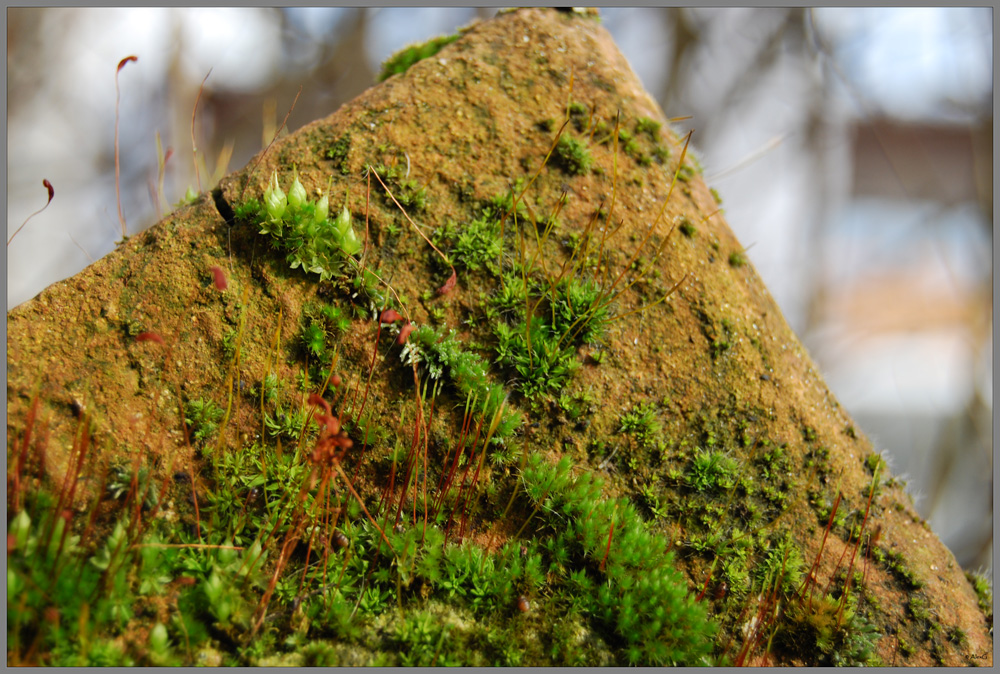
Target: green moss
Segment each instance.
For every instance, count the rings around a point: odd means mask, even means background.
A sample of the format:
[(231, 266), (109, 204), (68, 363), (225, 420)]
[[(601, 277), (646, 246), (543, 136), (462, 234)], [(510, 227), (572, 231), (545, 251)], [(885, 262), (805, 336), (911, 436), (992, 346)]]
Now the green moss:
[(352, 141), (350, 132), (349, 131), (342, 134), (332, 145), (326, 152), (326, 157), (332, 160), (335, 167), (339, 169), (342, 174), (347, 175), (350, 173), (350, 169), (348, 159)]
[(889, 551), (885, 553), (889, 570), (900, 580), (905, 582), (909, 588), (914, 590), (922, 588), (924, 584), (921, 580), (917, 578), (909, 567), (905, 559), (902, 554), (896, 551)]
[[(596, 574), (602, 581), (593, 585), (578, 574), (574, 583), (596, 588), (596, 592), (584, 596), (583, 611), (590, 614), (623, 641), (623, 657), (632, 665), (708, 664), (714, 627), (701, 605), (689, 594), (686, 582), (673, 566), (672, 552), (664, 554), (661, 540), (649, 533), (634, 507), (627, 501), (601, 499), (602, 482), (586, 473), (575, 479), (570, 475), (571, 463), (566, 458), (554, 466), (535, 453), (530, 458), (521, 477), (527, 494), (551, 519), (552, 525), (570, 533), (564, 540), (596, 566)], [(610, 547), (608, 542), (613, 523), (614, 531)], [(556, 513), (569, 519), (564, 522)]]
[(185, 421), (191, 434), (191, 439), (197, 442), (203, 442), (214, 435), (223, 416), (223, 410), (209, 400), (207, 401), (200, 398), (187, 401), (185, 405)]
[(582, 175), (589, 172), (592, 162), (591, 155), (584, 145), (570, 136), (562, 135), (559, 139), (555, 148), (555, 157), (559, 165), (568, 173)]
[(551, 330), (562, 339), (568, 336), (567, 343), (575, 345), (597, 342), (603, 336), (608, 318), (608, 302), (601, 288), (595, 280), (573, 277), (558, 284), (549, 298), (552, 312)]
[(574, 101), (569, 104), (568, 113), (574, 124), (577, 131), (583, 131), (586, 125), (587, 108), (579, 102)]
[(914, 594), (908, 599), (907, 608), (914, 619), (923, 621), (930, 620), (930, 613), (927, 600), (923, 596)]
[(695, 235), (697, 231), (693, 224), (687, 216), (682, 216), (678, 226), (679, 231), (687, 238), (691, 238)]
[(329, 194), (315, 201), (309, 201), (296, 173), (288, 194), (280, 188), (275, 172), (264, 195), (263, 207), (254, 199), (234, 206), (234, 213), (243, 222), (259, 228), (260, 233), (269, 235), (275, 246), (286, 252), (286, 259), (291, 269), (301, 268), (306, 272), (318, 274), (321, 281), (347, 276), (354, 255), (361, 250), (362, 244), (351, 224), (351, 215), (345, 204), (339, 215), (331, 220), (328, 216), (329, 208)]
[(965, 631), (958, 627), (954, 627), (948, 630), (947, 639), (956, 645), (961, 648), (966, 648), (968, 645), (968, 637)]
[(634, 157), (639, 151), (638, 147), (631, 133), (626, 129), (620, 127), (618, 134), (619, 142), (619, 146), (623, 152)]
[(876, 626), (870, 623), (851, 606), (842, 606), (840, 601), (827, 594), (808, 601), (796, 601), (787, 610), (787, 621), (779, 627), (773, 641), (775, 648), (795, 650), (817, 656), (816, 664), (823, 665), (843, 666), (876, 665), (875, 645), (881, 636)]
[(686, 480), (687, 484), (696, 491), (728, 490), (735, 486), (734, 476), (736, 469), (736, 463), (722, 452), (716, 451), (699, 451), (693, 458), (687, 473)]
[(730, 348), (731, 348), (731, 344), (728, 340), (722, 339), (715, 339), (710, 346), (710, 352), (713, 358), (716, 358)]
[(494, 335), (497, 341), (496, 351), (497, 355), (496, 362), (516, 376), (519, 390), (529, 399), (552, 393), (560, 388), (580, 365), (572, 344), (562, 343), (559, 335), (541, 318), (532, 317), (512, 326), (502, 322), (494, 325)]
[(641, 446), (650, 446), (656, 443), (662, 430), (662, 426), (657, 419), (656, 407), (648, 403), (641, 403), (628, 412), (624, 413), (620, 418), (620, 428), (617, 432), (633, 436)]
[(246, 201), (236, 204), (233, 209), (234, 215), (236, 220), (242, 222), (256, 222), (262, 217), (263, 211), (263, 207), (257, 198), (248, 198)]
[(308, 354), (320, 359), (324, 359), (326, 355), (326, 334), (324, 329), (316, 322), (310, 322), (303, 327), (301, 338), (302, 342), (305, 347)]
[[(462, 226), (450, 223), (435, 232), (432, 239), (458, 267), (474, 271), (484, 271), (495, 277), (496, 289), (492, 295), (485, 296), (482, 311), (494, 339), (495, 363), (514, 380), (516, 390), (532, 401), (556, 392), (581, 365), (576, 350), (579, 345), (598, 342), (603, 336), (612, 303), (596, 280), (577, 273), (551, 282), (504, 260), (504, 242), (501, 236), (501, 217), (512, 212), (518, 214), (512, 223), (509, 219), (506, 230), (514, 236), (515, 224), (524, 222), (527, 216), (523, 200), (519, 201), (515, 211), (513, 195), (520, 187), (516, 183), (512, 192), (494, 197), (482, 210), (479, 218)], [(465, 321), (470, 327), (477, 319), (477, 313)]]
[(735, 268), (739, 268), (745, 265), (746, 260), (743, 254), (739, 251), (734, 251), (730, 253), (728, 260), (729, 265)]
[(635, 132), (637, 135), (646, 134), (651, 140), (655, 142), (659, 140), (659, 135), (661, 124), (658, 122), (645, 117), (641, 117), (635, 121)]
[(499, 217), (495, 209), (487, 208), (482, 210), (480, 217), (470, 222), (459, 224), (450, 222), (435, 232), (432, 238), (435, 244), (444, 248), (451, 262), (462, 268), (476, 271), (484, 269), (494, 274), (499, 274), (503, 243), (500, 233), (501, 227)]
[[(389, 189), (396, 201), (408, 211), (423, 211), (427, 205), (426, 188), (422, 187), (414, 180), (408, 178), (409, 169), (405, 170), (398, 164), (390, 166), (380, 164), (374, 168), (374, 172), (379, 176)], [(393, 201), (380, 185), (377, 189), (383, 197), (384, 203), (392, 210), (397, 209)]]
[(977, 572), (966, 572), (966, 577), (972, 585), (977, 595), (979, 608), (987, 615), (989, 622), (992, 623), (993, 607), (993, 597), (992, 584), (986, 576)]
[(802, 580), (804, 564), (799, 549), (786, 534), (785, 536), (772, 541), (763, 561), (754, 568), (754, 577), (761, 587), (765, 589), (776, 588), (786, 595), (795, 592), (798, 588)]
[[(374, 345), (373, 313), (406, 299), (376, 299), (374, 278), (356, 269), (357, 237), (351, 218), (317, 218), (318, 202), (287, 203), (280, 216), (254, 198), (236, 206), (236, 220), (262, 227), (282, 254), (324, 280), (318, 294), (352, 302), (307, 304), (280, 333), (262, 319), (265, 343), (249, 345), (247, 369), (262, 380), (252, 402), (236, 408), (245, 417), (263, 398), (260, 424), (243, 422), (224, 451), (199, 466), (196, 515), (190, 483), (170, 490), (178, 525), (150, 522), (174, 548), (140, 547), (145, 538), (116, 537), (128, 555), (147, 554), (122, 577), (108, 572), (105, 580), (80, 570), (115, 559), (115, 549), (105, 547), (64, 567), (81, 577), (86, 591), (109, 601), (96, 628), (113, 635), (150, 633), (150, 653), (128, 646), (143, 664), (192, 664), (223, 643), (229, 664), (357, 665), (704, 664), (727, 647), (715, 641), (708, 606), (727, 627), (763, 588), (777, 587), (787, 611), (803, 572), (802, 554), (775, 522), (794, 489), (776, 477), (792, 471), (785, 445), (758, 439), (768, 412), (711, 400), (695, 413), (682, 375), (651, 375), (666, 386), (623, 413), (601, 409), (602, 386), (631, 359), (617, 333), (597, 352), (581, 347), (605, 340), (613, 312), (610, 282), (627, 250), (598, 255), (566, 210), (564, 232), (542, 214), (551, 203), (532, 193), (513, 205), (519, 186), (482, 204), (471, 178), (456, 189), (463, 215), (431, 235), (459, 271), (459, 292), (444, 299), (427, 290), (413, 320), (429, 315), (437, 326), (418, 325), (403, 347), (396, 343), (399, 326), (382, 327), (382, 342)], [(782, 644), (799, 654), (821, 652), (828, 661), (865, 662), (865, 631), (848, 605), (843, 625), (830, 626), (829, 611), (793, 615), (803, 637)], [(342, 480), (314, 458), (324, 433), (314, 421), (323, 406), (315, 399), (335, 354), (345, 385), (322, 391), (353, 445), (342, 466), (362, 495), (357, 502)], [(412, 265), (394, 268), (386, 238), (417, 246), (397, 214), (389, 223), (377, 206), (373, 213), (370, 267), (391, 282), (424, 266), (441, 273), (437, 255), (411, 246)], [(22, 626), (11, 631), (24, 641), (40, 632), (47, 601), (67, 601), (63, 626), (80, 617), (81, 602), (44, 584), (49, 596), (35, 596), (13, 613)], [(531, 449), (551, 453), (593, 452), (610, 472), (614, 451), (631, 470), (604, 483), (565, 461), (552, 467)], [(406, 178), (400, 163), (376, 169), (408, 211), (426, 208), (426, 192)], [(137, 611), (136, 589), (162, 596), (167, 584), (181, 611), (159, 627)], [(642, 164), (661, 129), (643, 118), (620, 130), (621, 147)], [(627, 274), (646, 275), (620, 303), (628, 311), (656, 290), (649, 257), (639, 256)], [(705, 327), (713, 357), (736, 345), (734, 322), (712, 318)], [(132, 474), (114, 475), (121, 499), (144, 497), (154, 480), (149, 470), (137, 474), (138, 494), (130, 497)], [(708, 563), (729, 594), (695, 602)], [(346, 132), (327, 152), (335, 170), (347, 171), (351, 142)], [(558, 278), (552, 270), (568, 256), (561, 242), (567, 240), (582, 262)], [(292, 291), (276, 284), (282, 305), (313, 289), (297, 280)], [(522, 441), (511, 442), (522, 422), (519, 404), (536, 413)], [(331, 255), (313, 270), (308, 254), (322, 238)], [(243, 638), (259, 604), (266, 617), (254, 639)], [(13, 582), (29, 587), (25, 560), (19, 559)], [(576, 103), (569, 112), (580, 131), (587, 109)], [(699, 585), (692, 589), (675, 563), (677, 555)], [(586, 352), (592, 353), (582, 387), (579, 373)], [(237, 438), (257, 434), (262, 441), (245, 447)], [(653, 352), (675, 350), (658, 336)], [(693, 238), (696, 228), (685, 218), (681, 233)], [(251, 359), (264, 350), (268, 355), (264, 369)], [(652, 156), (665, 162), (668, 150), (654, 146)], [(108, 652), (104, 659), (118, 663), (129, 656)], [(538, 184), (567, 179), (542, 173)], [(786, 618), (777, 610), (769, 634)], [(545, 248), (549, 226), (560, 233)], [(484, 536), (502, 541), (484, 551)], [(90, 639), (91, 653), (100, 653), (100, 640)], [(285, 360), (294, 348), (299, 362)]]
[(520, 426), (522, 419), (520, 413), (505, 407), (505, 392), (502, 387), (491, 382), (487, 376), (488, 364), (477, 355), (465, 349), (453, 330), (446, 332), (427, 326), (421, 326), (411, 334), (401, 354), (404, 363), (422, 365), (425, 372), (432, 380), (441, 380), (445, 375), (462, 397), (475, 399), (481, 407), (482, 417), (489, 424), (495, 416), (501, 415), (495, 430), (494, 440), (499, 443), (504, 441)]
[(875, 475), (877, 473), (884, 476), (887, 472), (888, 468), (887, 464), (883, 458), (878, 454), (872, 453), (865, 458), (865, 466), (871, 474)]
[(432, 56), (439, 52), (442, 48), (458, 39), (460, 34), (436, 37), (424, 43), (408, 47), (394, 54), (384, 62), (378, 78), (379, 83), (394, 75), (405, 72), (409, 67), (421, 60)]

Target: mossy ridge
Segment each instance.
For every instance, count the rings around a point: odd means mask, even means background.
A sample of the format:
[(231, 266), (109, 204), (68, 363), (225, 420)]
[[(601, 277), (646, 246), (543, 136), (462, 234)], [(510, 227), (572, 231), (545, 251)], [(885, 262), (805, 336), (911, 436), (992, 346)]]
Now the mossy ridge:
[(402, 49), (391, 56), (382, 64), (382, 68), (378, 78), (379, 83), (394, 75), (401, 74), (418, 61), (435, 55), (444, 47), (454, 42), (461, 37), (461, 32), (453, 35), (436, 37), (425, 42)]

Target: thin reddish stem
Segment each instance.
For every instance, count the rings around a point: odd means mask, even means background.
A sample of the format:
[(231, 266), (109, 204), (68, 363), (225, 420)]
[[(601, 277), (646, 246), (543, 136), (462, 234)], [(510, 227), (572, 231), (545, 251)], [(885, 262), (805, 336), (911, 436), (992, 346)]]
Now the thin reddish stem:
[(196, 110), (202, 94), (204, 86), (213, 69), (211, 67), (200, 85), (192, 111), (191, 124), (191, 131), (190, 131), (192, 146), (192, 157), (194, 165), (199, 195), (202, 191), (200, 180), (200, 173), (197, 161), (197, 155), (198, 151), (195, 136), (195, 128)]
[(114, 148), (115, 162), (115, 175), (116, 195), (118, 210), (118, 214), (122, 230), (123, 241), (127, 235), (127, 228), (126, 221), (123, 214), (120, 195), (120, 172), (119, 149), (119, 117), (120, 91), (118, 75), (125, 65), (129, 62), (137, 61), (137, 56), (131, 55), (121, 60), (117, 67), (115, 75), (116, 98), (115, 113)]
[(40, 400), (38, 392), (36, 391), (26, 417), (26, 424), (16, 467), (13, 476), (13, 487), (11, 495), (15, 513), (21, 510), (21, 492), (20, 487), (22, 474), (34, 424), (36, 418)]
[(873, 475), (873, 479), (869, 495), (863, 520), (858, 535), (858, 539), (854, 546), (850, 563), (848, 568), (844, 591), (841, 596), (840, 605), (837, 615), (837, 622), (838, 628), (841, 624), (844, 610), (851, 585), (853, 569), (866, 525), (869, 517), (871, 505), (878, 479), (879, 471), (877, 466)]
[(43, 179), (43, 186), (46, 187), (48, 194), (48, 199), (45, 205), (40, 209), (30, 214), (18, 229), (10, 237), (7, 242), (7, 246), (9, 246), (14, 237), (24, 228), (30, 219), (39, 214), (46, 209), (51, 202), (54, 196), (54, 189), (51, 183), (48, 179)]
[(828, 522), (826, 526), (820, 548), (814, 561), (799, 591), (800, 599), (807, 588), (809, 588), (809, 605), (811, 609), (812, 590), (815, 588), (816, 580), (815, 575), (819, 565), (828, 536), (833, 525), (835, 515), (842, 497), (842, 492), (838, 490), (838, 494), (832, 507)]
[(453, 287), (457, 278), (457, 273), (455, 268), (444, 254), (429, 239), (412, 220), (405, 210), (399, 203), (377, 173), (370, 165), (368, 168), (369, 175), (373, 173), (390, 198), (396, 205), (413, 228), (432, 248), (452, 270), (452, 274), (444, 285), (438, 289), (438, 294), (445, 294)]

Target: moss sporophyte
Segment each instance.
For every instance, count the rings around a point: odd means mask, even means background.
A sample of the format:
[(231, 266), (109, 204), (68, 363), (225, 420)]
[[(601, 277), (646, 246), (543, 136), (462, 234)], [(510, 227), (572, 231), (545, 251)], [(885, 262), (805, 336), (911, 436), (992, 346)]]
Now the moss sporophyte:
[[(287, 195), (281, 190), (275, 170), (264, 194), (264, 211), (255, 215), (263, 216), (259, 223), (260, 233), (270, 235), (275, 245), (287, 251), (286, 259), (293, 270), (300, 267), (309, 272), (319, 274), (321, 280), (329, 280), (336, 276), (344, 276), (344, 262), (362, 249), (362, 243), (351, 225), (351, 215), (345, 204), (337, 217), (331, 220), (329, 216), (329, 194), (323, 194), (317, 201), (310, 201), (295, 169), (293, 182)], [(239, 210), (239, 214), (245, 217), (252, 214), (252, 205)]]
[[(278, 141), (253, 165), (160, 226), (128, 240), (87, 292), (101, 300), (96, 315), (64, 324), (66, 338), (102, 359), (73, 361), (72, 397), (50, 398), (62, 369), (35, 383), (22, 365), (40, 340), (11, 338), (11, 430), (8, 451), (8, 663), (66, 665), (652, 665), (889, 662), (885, 635), (898, 627), (900, 660), (923, 657), (927, 632), (940, 653), (981, 637), (973, 628), (935, 617), (932, 580), (874, 522), (892, 510), (882, 460), (862, 455), (849, 465), (838, 443), (863, 443), (834, 409), (836, 439), (812, 400), (788, 402), (774, 383), (808, 375), (785, 369), (764, 328), (782, 336), (772, 304), (750, 307), (761, 335), (753, 350), (746, 345), (747, 327), (722, 290), (755, 278), (751, 266), (725, 254), (742, 250), (713, 215), (717, 206), (686, 159), (687, 140), (617, 93), (621, 75), (591, 42), (585, 75), (536, 31), (596, 31), (594, 23), (547, 10), (520, 10), (478, 27), (489, 39), (456, 40), (435, 58), (388, 81), (332, 117)], [(886, 617), (890, 588), (917, 595), (900, 623)], [(73, 355), (59, 331), (34, 314), (32, 329)], [(748, 371), (763, 364), (775, 379), (762, 388), (746, 388)], [(510, 35), (528, 36), (512, 57), (497, 49)], [(62, 307), (61, 289), (44, 300)], [(685, 176), (691, 193), (674, 194)]]

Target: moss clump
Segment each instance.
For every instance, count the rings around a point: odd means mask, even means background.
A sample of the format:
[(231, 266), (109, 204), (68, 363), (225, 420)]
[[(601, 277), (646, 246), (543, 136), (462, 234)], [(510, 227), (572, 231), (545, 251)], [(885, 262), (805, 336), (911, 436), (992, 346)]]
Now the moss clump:
[(402, 73), (418, 61), (432, 56), (439, 52), (442, 48), (458, 39), (460, 34), (436, 37), (424, 43), (408, 47), (396, 53), (384, 62), (377, 81), (381, 82), (394, 75)]
[(735, 462), (723, 453), (718, 451), (700, 451), (693, 458), (686, 478), (688, 485), (697, 491), (710, 491), (720, 489), (731, 489), (735, 483), (734, 479), (736, 468)]
[[(523, 200), (514, 200), (513, 195), (521, 188), (518, 180), (511, 193), (494, 197), (483, 206), (480, 217), (462, 226), (450, 222), (432, 234), (432, 241), (444, 250), (449, 262), (472, 271), (484, 271), (493, 277), (497, 287), (491, 296), (483, 295), (482, 310), (494, 341), (495, 361), (502, 370), (513, 377), (518, 391), (533, 402), (558, 390), (582, 364), (577, 352), (579, 345), (596, 342), (603, 337), (613, 300), (596, 278), (577, 270), (567, 277), (551, 278), (527, 258), (514, 263), (506, 252), (503, 231), (510, 240), (530, 217)], [(551, 216), (543, 227), (536, 225), (534, 234), (547, 238), (555, 224)]]
[(914, 619), (928, 622), (931, 618), (931, 612), (927, 599), (921, 595), (911, 595), (907, 604), (907, 609)]
[(408, 364), (420, 364), (431, 380), (442, 380), (446, 373), (447, 378), (463, 397), (476, 400), (481, 407), (483, 420), (488, 425), (499, 415), (493, 437), (495, 442), (500, 443), (513, 434), (523, 421), (520, 412), (505, 410), (506, 394), (502, 386), (491, 382), (487, 374), (489, 364), (479, 356), (465, 348), (453, 330), (446, 332), (425, 325), (413, 330), (401, 354), (401, 359)]
[(966, 577), (972, 584), (977, 596), (979, 608), (983, 611), (988, 623), (992, 628), (993, 616), (993, 597), (992, 584), (988, 578), (982, 574), (977, 572), (967, 572)]
[(795, 591), (801, 582), (804, 564), (799, 550), (787, 535), (772, 542), (771, 546), (768, 550), (762, 563), (755, 567), (754, 575), (762, 587), (775, 587), (785, 594), (789, 594)]
[(309, 304), (304, 307), (302, 315), (302, 329), (299, 337), (303, 352), (311, 365), (309, 375), (314, 380), (322, 382), (326, 374), (325, 366), (331, 362), (332, 354), (329, 348), (332, 339), (343, 333), (350, 327), (351, 321), (338, 306), (331, 304)]
[(575, 129), (580, 132), (584, 131), (587, 125), (587, 110), (585, 106), (578, 102), (574, 101), (569, 105), (568, 110), (569, 117), (573, 122)]
[(351, 145), (351, 136), (350, 132), (346, 132), (340, 136), (326, 152), (326, 157), (334, 162), (335, 167), (339, 168), (340, 172), (345, 175), (350, 174), (350, 168), (347, 160)]
[(586, 147), (580, 142), (568, 135), (561, 135), (555, 149), (555, 156), (558, 162), (567, 173), (583, 175), (589, 172), (592, 164), (592, 158)]
[(638, 147), (632, 134), (626, 129), (620, 128), (618, 132), (619, 146), (626, 154), (635, 156), (638, 152)]
[[(580, 366), (576, 351), (579, 345), (600, 339), (607, 321), (607, 304), (595, 282), (579, 278), (565, 279), (552, 288), (544, 284), (526, 284), (519, 276), (511, 275), (490, 301), (486, 316), (493, 324), (493, 334), (496, 340), (496, 362), (517, 377), (519, 390), (530, 399), (557, 391)], [(527, 316), (527, 307), (537, 305), (541, 308), (535, 315)]]
[(878, 454), (872, 453), (865, 458), (865, 466), (872, 475), (879, 474), (884, 475), (887, 471), (888, 467), (884, 458)]
[(501, 226), (495, 210), (483, 209), (481, 216), (469, 222), (461, 224), (450, 222), (435, 231), (432, 239), (436, 245), (446, 244), (449, 260), (461, 268), (476, 271), (484, 269), (495, 275), (500, 274), (500, 265), (503, 243), (500, 233)]
[(206, 401), (200, 398), (187, 401), (185, 405), (185, 422), (191, 435), (192, 441), (203, 442), (214, 435), (223, 416), (223, 410), (216, 405), (210, 400)]
[(875, 652), (875, 645), (881, 636), (876, 626), (870, 623), (857, 612), (853, 601), (843, 602), (828, 595), (795, 601), (786, 611), (787, 620), (779, 627), (774, 639), (774, 647), (782, 649), (796, 649), (818, 655), (817, 665), (850, 666), (877, 666), (879, 661)]
[(657, 142), (659, 139), (659, 132), (662, 125), (658, 122), (645, 117), (640, 117), (635, 124), (635, 132), (637, 135), (642, 134), (646, 134), (652, 141)]
[(519, 388), (526, 397), (532, 398), (551, 393), (560, 388), (580, 365), (575, 353), (575, 347), (560, 343), (560, 338), (542, 318), (531, 317), (512, 326), (503, 322), (495, 324), (494, 331), (497, 342), (497, 362), (512, 371), (519, 379)]
[[(381, 164), (374, 168), (375, 173), (386, 183), (396, 201), (407, 210), (423, 210), (427, 207), (426, 188), (421, 186), (414, 180), (408, 178), (409, 168), (404, 172), (399, 165), (386, 166)], [(392, 200), (379, 185), (378, 191), (383, 194), (387, 205), (395, 208)]]
[(602, 499), (603, 482), (587, 472), (574, 479), (570, 474), (571, 462), (565, 457), (556, 465), (549, 464), (538, 453), (531, 456), (521, 476), (525, 490), (538, 509), (545, 512), (556, 539), (552, 545), (566, 545), (573, 558), (581, 554), (587, 562), (568, 577), (580, 588), (580, 607), (584, 613), (593, 615), (623, 641), (625, 659), (632, 665), (688, 665), (709, 664), (715, 625), (710, 622), (703, 606), (690, 594), (684, 578), (674, 566), (673, 555), (665, 541), (649, 532), (632, 503), (623, 499)]
[(345, 204), (339, 215), (329, 219), (329, 194), (310, 202), (296, 172), (292, 184), (287, 195), (281, 188), (275, 171), (265, 192), (263, 205), (255, 199), (248, 200), (232, 209), (238, 220), (257, 226), (260, 233), (269, 235), (275, 247), (286, 251), (286, 259), (291, 269), (301, 268), (307, 272), (318, 274), (322, 281), (347, 276), (347, 267), (357, 267), (353, 256), (361, 251), (362, 243), (352, 226), (350, 212)]
[(655, 407), (647, 402), (636, 406), (631, 410), (623, 414), (620, 419), (619, 433), (633, 436), (641, 446), (650, 446), (656, 443), (657, 436), (662, 432), (662, 426), (657, 419)]
[(677, 178), (681, 181), (686, 183), (690, 182), (695, 175), (695, 169), (690, 165), (685, 163), (678, 169)]
[(608, 306), (602, 290), (596, 281), (574, 277), (560, 282), (550, 297), (552, 313), (552, 330), (562, 338), (568, 336), (567, 342), (574, 345), (596, 342), (603, 336), (608, 319)]

